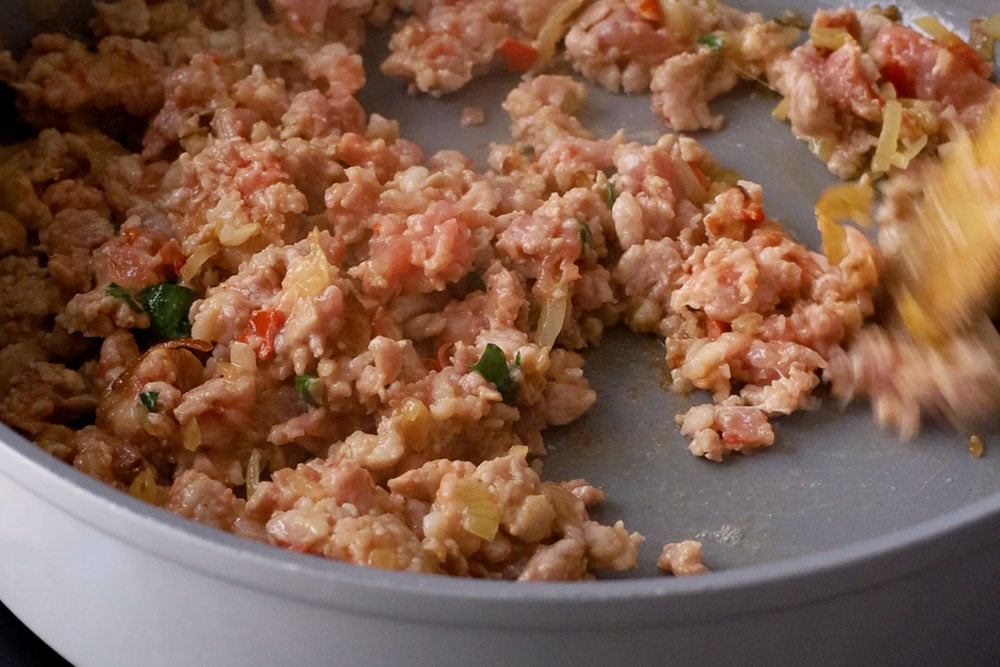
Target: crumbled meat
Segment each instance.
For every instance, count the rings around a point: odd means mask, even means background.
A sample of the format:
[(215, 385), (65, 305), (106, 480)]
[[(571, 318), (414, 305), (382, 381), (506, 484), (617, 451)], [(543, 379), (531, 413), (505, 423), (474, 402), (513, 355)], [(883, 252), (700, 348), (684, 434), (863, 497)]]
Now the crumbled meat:
[[(772, 418), (815, 405), (814, 389), (829, 380), (836, 396), (872, 395), (879, 418), (911, 433), (923, 409), (961, 420), (964, 408), (997, 396), (995, 365), (976, 365), (984, 349), (996, 360), (995, 341), (960, 341), (929, 356), (865, 328), (881, 264), (877, 249), (860, 232), (846, 231), (844, 257), (834, 262), (794, 241), (764, 210), (761, 186), (734, 178), (694, 139), (667, 133), (650, 143), (591, 133), (581, 118), (588, 86), (568, 76), (531, 71), (505, 97), (511, 140), (491, 145), (486, 170), (453, 149), (426, 156), (394, 120), (366, 112), (355, 96), (366, 81), (360, 53), (367, 25), (385, 26), (396, 8), (401, 13), (382, 72), (403, 78), (413, 93), (450, 94), (518, 49), (533, 64), (545, 40), (563, 40), (569, 65), (611, 91), (651, 91), (653, 110), (676, 130), (720, 126), (708, 102), (743, 79), (767, 78), (784, 93), (794, 133), (820, 147), (838, 174), (859, 169), (877, 138), (887, 82), (921, 98), (907, 109), (900, 142), (945, 141), (950, 123), (974, 124), (992, 87), (984, 66), (873, 13), (846, 9), (818, 13), (814, 21), (850, 36), (837, 50), (810, 43), (789, 51), (794, 31), (721, 3), (596, 0), (555, 26), (557, 0), (348, 0), (165, 2), (96, 2), (93, 42), (40, 34), (20, 59), (0, 54), (0, 79), (16, 92), (22, 118), (38, 135), (0, 153), (0, 418), (52, 454), (100, 480), (207, 525), (294, 551), (395, 570), (514, 580), (586, 579), (635, 566), (642, 537), (619, 521), (597, 522), (590, 513), (604, 493), (585, 479), (553, 482), (540, 478), (545, 429), (578, 420), (595, 402), (580, 353), (617, 322), (662, 338), (672, 388), (712, 394), (676, 419), (694, 454), (716, 461), (773, 444)], [(704, 572), (698, 542), (666, 546), (659, 567), (677, 575)], [(951, 365), (974, 379), (970, 394), (922, 374), (918, 358), (936, 368)], [(481, 124), (485, 110), (467, 106), (460, 124)]]
[(709, 572), (708, 568), (703, 565), (701, 558), (702, 545), (699, 541), (685, 540), (681, 542), (665, 544), (658, 560), (658, 568), (665, 573), (677, 576), (683, 576), (703, 574)]
[(767, 78), (785, 98), (787, 118), (796, 137), (808, 141), (813, 152), (826, 162), (832, 172), (846, 179), (869, 170), (871, 157), (883, 127), (882, 117), (887, 101), (902, 97), (911, 100), (902, 106), (902, 119), (897, 143), (904, 150), (930, 151), (954, 137), (956, 127), (975, 128), (986, 114), (995, 86), (989, 80), (993, 67), (962, 41), (947, 47), (883, 16), (876, 8), (865, 10), (843, 8), (835, 10), (819, 9), (813, 17), (812, 29), (829, 30), (843, 38), (838, 43), (815, 43), (811, 40), (795, 48), (788, 56), (775, 59)]

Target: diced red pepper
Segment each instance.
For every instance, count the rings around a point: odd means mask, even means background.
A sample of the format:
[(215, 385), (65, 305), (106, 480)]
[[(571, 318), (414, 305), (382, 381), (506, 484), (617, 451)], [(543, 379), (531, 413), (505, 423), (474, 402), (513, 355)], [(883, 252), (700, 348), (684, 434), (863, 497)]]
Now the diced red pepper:
[(644, 19), (658, 22), (662, 20), (662, 15), (660, 5), (657, 0), (628, 0), (626, 5)]
[(756, 225), (765, 221), (766, 215), (762, 207), (758, 204), (753, 202), (747, 201), (744, 205), (742, 212), (742, 217), (745, 224), (752, 225)]
[(721, 334), (731, 330), (731, 323), (714, 319), (709, 319), (706, 325), (706, 334), (709, 339), (716, 340)]
[(912, 98), (916, 96), (915, 78), (912, 72), (896, 60), (892, 60), (882, 65), (880, 72), (883, 78), (887, 81), (892, 84), (898, 97), (908, 98)]
[(262, 361), (270, 358), (274, 353), (275, 338), (283, 326), (287, 318), (286, 314), (277, 308), (256, 309), (251, 315), (246, 332), (239, 339), (245, 343), (252, 336), (260, 338), (261, 342), (257, 355)]
[(538, 50), (530, 44), (508, 37), (499, 44), (497, 51), (504, 59), (508, 69), (515, 71), (526, 71), (531, 69), (538, 62), (539, 56)]
[(188, 259), (175, 241), (171, 240), (166, 243), (160, 248), (159, 255), (161, 262), (172, 269), (174, 275), (178, 275)]

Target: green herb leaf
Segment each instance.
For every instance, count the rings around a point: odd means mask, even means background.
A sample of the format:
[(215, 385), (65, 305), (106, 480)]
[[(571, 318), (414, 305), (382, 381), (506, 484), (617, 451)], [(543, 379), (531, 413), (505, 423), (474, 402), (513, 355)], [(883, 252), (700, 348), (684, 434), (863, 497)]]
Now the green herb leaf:
[(144, 288), (138, 295), (139, 301), (149, 316), (151, 329), (155, 335), (161, 339), (173, 339), (191, 336), (191, 325), (188, 317), (188, 313), (192, 304), (197, 298), (197, 294), (189, 288), (170, 283), (161, 283)]
[(315, 385), (319, 380), (317, 376), (306, 374), (295, 375), (295, 387), (299, 397), (305, 402), (311, 406), (315, 407), (318, 405), (312, 392)]
[(615, 202), (617, 198), (617, 193), (614, 185), (611, 181), (607, 181), (605, 187), (605, 201), (609, 209), (612, 209)]
[(139, 399), (143, 406), (150, 412), (157, 412), (157, 403), (159, 396), (159, 392), (153, 391), (146, 391), (139, 394)]
[(105, 287), (105, 293), (112, 297), (120, 299), (126, 303), (132, 311), (137, 313), (142, 312), (142, 308), (135, 300), (130, 293), (121, 286), (115, 283), (111, 283)]
[(591, 245), (592, 239), (592, 233), (590, 227), (586, 222), (577, 219), (577, 227), (578, 235), (583, 246), (588, 247)]
[(511, 377), (505, 354), (500, 347), (492, 343), (488, 343), (480, 358), (470, 369), (478, 372), (487, 380), (493, 383), (500, 393), (504, 403), (511, 405), (516, 404), (517, 382)]
[(723, 40), (722, 36), (716, 33), (707, 33), (698, 38), (697, 43), (710, 49), (710, 50), (717, 51), (721, 49), (723, 45)]

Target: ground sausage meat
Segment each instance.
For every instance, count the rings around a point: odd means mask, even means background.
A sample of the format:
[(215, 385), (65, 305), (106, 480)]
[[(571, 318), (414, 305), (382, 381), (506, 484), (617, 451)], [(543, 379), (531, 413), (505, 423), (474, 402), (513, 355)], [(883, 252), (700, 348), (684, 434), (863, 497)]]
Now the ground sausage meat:
[[(582, 579), (635, 566), (641, 537), (619, 521), (599, 524), (588, 513), (604, 494), (586, 480), (550, 481), (541, 476), (545, 428), (575, 421), (596, 402), (578, 350), (599, 342), (605, 327), (620, 323), (663, 339), (671, 384), (679, 391), (704, 390), (703, 402), (676, 418), (694, 454), (716, 461), (773, 444), (771, 418), (814, 405), (813, 390), (828, 376), (851, 378), (846, 348), (871, 313), (880, 255), (863, 235), (848, 231), (843, 257), (833, 261), (796, 243), (764, 210), (760, 185), (733, 177), (695, 140), (669, 133), (647, 144), (591, 133), (579, 118), (588, 89), (572, 77), (534, 72), (508, 93), (511, 139), (492, 145), (485, 171), (454, 150), (428, 156), (389, 119), (365, 111), (354, 97), (366, 78), (358, 52), (367, 26), (387, 24), (395, 1), (128, 1), (98, 5), (93, 45), (58, 35), (39, 36), (19, 59), (0, 57), (0, 78), (16, 91), (24, 120), (38, 133), (0, 153), (0, 418), (50, 452), (100, 480), (193, 520), (286, 549), (371, 566), (416, 572), (522, 580)], [(383, 71), (409, 80), (412, 89), (444, 95), (490, 67), (499, 52), (513, 68), (545, 53), (540, 40), (563, 36), (572, 67), (613, 89), (652, 90), (654, 107), (675, 127), (718, 126), (705, 103), (743, 76), (760, 77), (779, 62), (795, 108), (797, 85), (819, 90), (815, 49), (789, 54), (785, 28), (715, 2), (656, 3), (609, 0), (581, 3), (488, 2), (429, 2), (405, 5)], [(667, 545), (660, 567), (680, 575), (701, 571), (699, 544)], [(976, 101), (926, 78), (922, 60), (912, 63), (914, 85), (968, 111)], [(899, 35), (890, 31), (842, 57), (847, 64), (894, 51)], [(834, 100), (857, 100), (862, 117), (875, 112), (851, 91), (826, 91)], [(483, 111), (470, 108), (465, 122), (477, 123)]]
[(702, 574), (709, 572), (708, 568), (702, 563), (702, 543), (692, 540), (685, 540), (680, 542), (665, 544), (657, 563), (659, 569), (665, 573), (677, 576), (686, 576)]
[[(808, 142), (812, 151), (826, 163), (832, 172), (846, 179), (868, 171), (884, 172), (890, 167), (905, 167), (911, 158), (955, 137), (957, 128), (974, 129), (984, 117), (996, 86), (989, 80), (993, 67), (959, 37), (941, 42), (897, 22), (877, 7), (866, 10), (845, 8), (817, 11), (812, 20), (810, 39), (787, 55), (773, 59), (769, 80), (784, 96), (779, 115), (788, 118), (794, 135)], [(874, 157), (880, 139), (886, 144), (885, 158), (895, 158), (891, 165)], [(887, 113), (894, 115), (898, 110), (899, 122), (884, 122)]]

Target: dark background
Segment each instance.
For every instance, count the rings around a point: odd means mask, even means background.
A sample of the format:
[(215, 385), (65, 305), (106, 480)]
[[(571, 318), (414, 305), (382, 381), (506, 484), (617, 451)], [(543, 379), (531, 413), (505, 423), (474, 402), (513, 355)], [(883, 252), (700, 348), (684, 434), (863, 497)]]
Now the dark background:
[(29, 667), (43, 666), (63, 667), (71, 664), (64, 660), (54, 651), (47, 646), (15, 617), (6, 606), (0, 604), (0, 664), (4, 667)]

